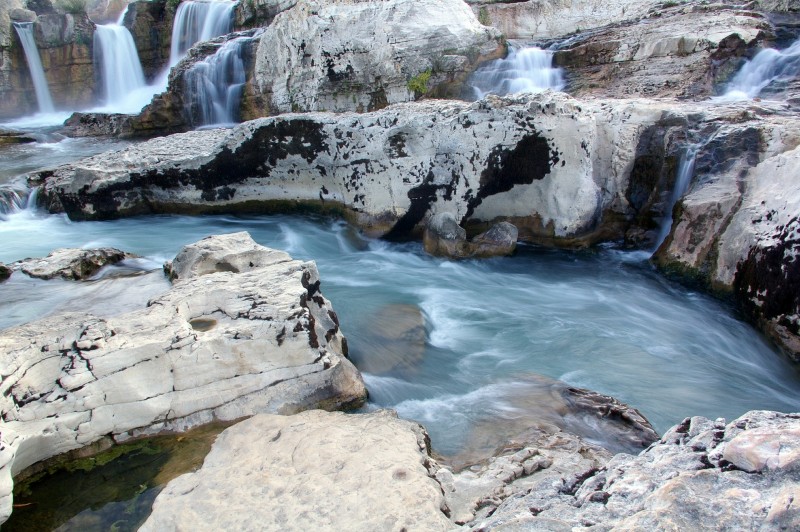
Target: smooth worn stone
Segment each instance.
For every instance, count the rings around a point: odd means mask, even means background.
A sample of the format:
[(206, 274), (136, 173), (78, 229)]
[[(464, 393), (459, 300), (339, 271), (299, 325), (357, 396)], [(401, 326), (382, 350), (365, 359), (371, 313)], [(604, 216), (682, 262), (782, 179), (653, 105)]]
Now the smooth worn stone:
[(225, 430), (217, 439), (200, 469), (173, 480), (156, 498), (151, 515), (140, 528), (141, 532), (196, 529), (211, 530), (349, 530), (357, 531), (450, 530), (453, 526), (444, 513), (446, 508), (440, 486), (433, 478), (437, 468), (428, 455), (425, 430), (415, 423), (398, 419), (393, 413), (383, 411), (367, 414), (350, 414), (309, 411), (292, 416), (258, 415)]
[(443, 212), (431, 216), (426, 225), (423, 237), (423, 245), (426, 252), (432, 255), (450, 257), (465, 257), (468, 253), (466, 235), (466, 230), (459, 225), (452, 213), (447, 212)]
[(508, 222), (501, 222), (492, 226), (489, 230), (474, 237), (470, 242), (470, 255), (476, 257), (484, 257), (512, 255), (515, 251), (519, 232), (516, 226)]
[[(245, 232), (207, 238), (178, 254), (178, 276), (169, 292), (150, 300), (146, 308), (106, 318), (77, 313), (59, 314), (0, 332), (0, 367), (4, 367), (0, 403), (0, 448), (11, 448), (11, 458), (0, 470), (0, 487), (11, 486), (11, 477), (32, 464), (110, 436), (117, 440), (166, 431), (179, 431), (216, 420), (234, 420), (260, 412), (289, 414), (312, 408), (335, 409), (361, 406), (367, 394), (360, 374), (346, 358), (345, 341), (330, 303), (320, 292), (320, 279), (314, 263), (292, 260), (288, 255), (256, 245)], [(236, 257), (246, 259), (248, 267), (238, 273), (215, 265), (240, 264)], [(0, 508), (0, 519), (11, 511), (10, 504)]]
[(69, 280), (84, 280), (90, 278), (105, 266), (111, 265), (136, 256), (113, 248), (87, 249), (66, 248), (54, 250), (47, 257), (34, 259), (26, 259), (13, 263), (11, 267), (31, 277), (42, 279), (52, 279), (58, 277)]

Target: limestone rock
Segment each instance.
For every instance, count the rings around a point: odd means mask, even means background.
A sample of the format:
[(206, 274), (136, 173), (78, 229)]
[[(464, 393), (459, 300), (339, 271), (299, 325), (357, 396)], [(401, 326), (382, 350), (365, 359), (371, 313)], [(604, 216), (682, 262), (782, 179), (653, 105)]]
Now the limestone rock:
[(168, 8), (166, 1), (136, 0), (128, 4), (127, 11), (123, 20), (123, 24), (130, 32), (135, 44), (146, 79), (152, 81), (168, 64), (170, 57), (171, 34), (174, 20), (175, 10)]
[(625, 0), (503, 0), (496, 1), (485, 0), (467, 0), (482, 23), (498, 29), (509, 39), (554, 39), (581, 32), (643, 17), (653, 8), (663, 3), (655, 0), (640, 2)]
[[(793, 442), (800, 427), (800, 415), (753, 411), (726, 425), (723, 420), (712, 421), (699, 417), (688, 419), (669, 430), (662, 439), (637, 456), (619, 454), (599, 469), (590, 470), (575, 481), (535, 485), (530, 491), (506, 499), (490, 517), (473, 521), (474, 529), (516, 528), (558, 530), (581, 526), (595, 526), (601, 529), (659, 529), (666, 528), (702, 530), (737, 529), (794, 529), (800, 526), (800, 513), (792, 497), (796, 493), (797, 449)], [(750, 473), (729, 462), (726, 457), (732, 458), (749, 469), (759, 469), (759, 473)]]
[(426, 225), (423, 237), (423, 243), (425, 251), (432, 255), (450, 257), (463, 257), (467, 255), (467, 249), (466, 230), (461, 227), (451, 213), (447, 212), (442, 212), (431, 217), (428, 221)]
[(157, 496), (151, 515), (141, 528), (141, 532), (190, 529), (329, 530), (449, 530), (453, 526), (443, 512), (445, 508), (441, 488), (433, 478), (436, 467), (427, 454), (425, 431), (414, 423), (401, 420), (386, 412), (347, 415), (310, 410), (293, 416), (258, 415), (225, 430), (218, 438), (200, 470), (175, 479)]
[(580, 36), (554, 54), (554, 63), (564, 68), (568, 92), (577, 96), (589, 96), (706, 97), (713, 94), (717, 85), (725, 81), (737, 71), (742, 58), (763, 38), (772, 34), (772, 27), (768, 20), (758, 13), (741, 11), (732, 6), (688, 7), (680, 4), (660, 11), (657, 20), (649, 19), (610, 27)]
[(512, 224), (508, 222), (501, 222), (492, 226), (489, 230), (474, 237), (470, 242), (471, 251), (470, 255), (476, 257), (485, 257), (496, 256), (511, 255), (515, 252), (518, 236), (518, 229)]
[(0, 263), (0, 282), (7, 280), (10, 276), (13, 271), (2, 263)]
[(297, 3), (297, 0), (254, 0), (247, 2), (240, 2), (236, 7), (234, 15), (234, 26), (238, 29), (242, 29), (268, 26), (278, 14), (291, 8)]
[(466, 231), (460, 226), (451, 213), (446, 212), (433, 215), (427, 222), (423, 236), (423, 243), (425, 251), (432, 255), (452, 258), (485, 257), (512, 255), (515, 249), (518, 236), (518, 230), (514, 225), (507, 222), (501, 222), (492, 226), (489, 230), (468, 241), (466, 237)]
[[(290, 114), (247, 122), (229, 131), (209, 130), (176, 135), (137, 144), (115, 154), (105, 154), (40, 174), (46, 181), (41, 198), (53, 210), (65, 210), (72, 218), (108, 218), (148, 212), (210, 212), (264, 209), (299, 202), (322, 209), (348, 209), (353, 219), (370, 233), (401, 239), (418, 233), (427, 217), (448, 211), (462, 224), (508, 221), (519, 228), (519, 239), (544, 243), (567, 242), (577, 246), (601, 235), (606, 211), (618, 209), (627, 214), (627, 200), (622, 200), (639, 135), (662, 115), (667, 104), (651, 102), (578, 102), (563, 94), (545, 93), (502, 98), (491, 97), (476, 103), (434, 101), (400, 104), (379, 112), (358, 115)], [(513, 170), (524, 163), (525, 173)]]
[(31, 136), (17, 131), (13, 131), (7, 130), (0, 128), (0, 145), (7, 144), (19, 144), (30, 143), (37, 142), (35, 138)]
[(65, 122), (61, 132), (66, 135), (74, 137), (82, 137), (111, 136), (123, 138), (132, 136), (133, 131), (132, 124), (132, 116), (123, 114), (93, 113), (75, 112)]
[[(360, 374), (346, 358), (344, 341), (335, 312), (319, 290), (320, 282), (315, 264), (295, 260), (254, 244), (245, 233), (206, 238), (195, 246), (221, 250), (221, 256), (200, 252), (198, 262), (184, 269), (169, 292), (150, 301), (147, 308), (107, 318), (75, 313), (57, 315), (0, 332), (0, 365), (4, 368), (0, 404), (0, 451), (8, 448), (9, 461), (0, 470), (0, 495), (6, 503), (12, 476), (39, 460), (82, 447), (109, 435), (118, 441), (131, 437), (168, 430), (182, 430), (217, 419), (232, 420), (260, 412), (293, 413), (311, 408), (332, 409), (359, 406), (367, 395)], [(236, 253), (262, 265), (237, 273), (230, 271), (210, 272), (200, 264), (221, 264)], [(8, 505), (0, 508), (0, 518), (11, 511)]]
[(499, 34), (481, 25), (469, 8), (460, 0), (395, 0), (351, 2), (327, 2), (323, 0), (299, 0), (295, 6), (279, 14), (261, 37), (255, 68), (256, 83), (273, 112), (308, 111), (372, 111), (393, 103), (415, 100), (416, 93), (458, 94), (458, 89), (448, 90), (445, 85), (457, 85), (482, 58), (495, 56), (504, 49), (499, 43)]
[(68, 248), (55, 250), (46, 257), (39, 259), (26, 259), (13, 263), (11, 267), (22, 272), (31, 277), (42, 279), (52, 279), (58, 277), (69, 280), (82, 280), (90, 278), (104, 266), (115, 264), (127, 258), (132, 258), (136, 256), (113, 248), (85, 249)]

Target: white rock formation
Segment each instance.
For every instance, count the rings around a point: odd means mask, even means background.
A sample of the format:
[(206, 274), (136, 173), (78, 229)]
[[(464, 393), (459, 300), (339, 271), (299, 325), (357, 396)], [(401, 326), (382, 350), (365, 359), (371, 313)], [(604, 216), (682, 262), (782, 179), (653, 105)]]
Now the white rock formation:
[(0, 405), (0, 498), (0, 519), (9, 515), (11, 477), (34, 463), (110, 436), (116, 440), (164, 430), (180, 430), (216, 419), (231, 420), (261, 412), (293, 413), (310, 408), (337, 408), (358, 405), (367, 395), (360, 374), (345, 357), (343, 339), (332, 305), (320, 294), (316, 265), (293, 260), (287, 254), (257, 245), (245, 232), (205, 239), (182, 250), (171, 267), (177, 279), (169, 293), (151, 300), (145, 309), (105, 319), (85, 314), (56, 315), (0, 333), (0, 365), (3, 369)]
[(424, 430), (418, 424), (398, 419), (387, 411), (350, 415), (309, 410), (293, 416), (258, 415), (225, 430), (218, 438), (200, 470), (175, 479), (157, 496), (151, 517), (140, 527), (141, 532), (181, 530), (350, 530), (354, 531), (449, 530), (453, 526), (444, 513), (444, 498), (439, 484), (432, 478), (436, 467), (429, 457)]
[(301, 0), (292, 8), (279, 14), (261, 37), (254, 73), (257, 84), (273, 112), (308, 111), (363, 111), (379, 109), (389, 104), (414, 100), (416, 94), (409, 86), (409, 80), (427, 71), (432, 76), (427, 82), (429, 89), (444, 82), (456, 82), (468, 73), (481, 56), (495, 55), (502, 51), (497, 32), (481, 25), (466, 4), (460, 0), (393, 0), (345, 1)]

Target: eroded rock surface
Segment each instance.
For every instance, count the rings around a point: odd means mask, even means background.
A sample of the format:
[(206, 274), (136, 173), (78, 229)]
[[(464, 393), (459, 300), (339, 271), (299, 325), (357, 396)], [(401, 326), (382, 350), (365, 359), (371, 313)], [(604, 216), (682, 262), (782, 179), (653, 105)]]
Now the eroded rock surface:
[(391, 0), (348, 3), (313, 0), (299, 0), (295, 6), (277, 16), (261, 38), (255, 68), (256, 82), (273, 112), (308, 111), (372, 111), (393, 103), (409, 101), (440, 86), (440, 93), (448, 92), (444, 85), (461, 81), (480, 59), (503, 52), (498, 33), (481, 25), (469, 8), (460, 0)]
[[(4, 497), (0, 516), (9, 515), (11, 477), (35, 462), (90, 444), (108, 435), (117, 440), (167, 430), (180, 430), (216, 419), (231, 420), (261, 412), (293, 413), (311, 408), (331, 409), (358, 406), (367, 395), (360, 374), (345, 357), (344, 341), (335, 312), (319, 290), (320, 282), (315, 264), (293, 260), (286, 254), (256, 245), (246, 232), (205, 239), (182, 250), (172, 267), (180, 273), (169, 292), (150, 301), (146, 309), (106, 318), (74, 313), (57, 315), (0, 332), (0, 364), (3, 370), (0, 431), (1, 435), (0, 496)], [(239, 272), (232, 271), (231, 264), (243, 266)]]
[(388, 411), (349, 415), (316, 411), (310, 411), (292, 416), (258, 415), (225, 430), (218, 438), (200, 470), (175, 479), (157, 496), (152, 514), (140, 529), (144, 532), (204, 528), (208, 529), (311, 530), (449, 530), (453, 526), (445, 514), (444, 498), (440, 486), (433, 478), (437, 466), (429, 457), (424, 429), (415, 423), (398, 419)]
[(797, 501), (797, 474), (800, 457), (798, 450), (800, 415), (761, 411), (752, 411), (726, 425), (724, 420), (711, 421), (701, 417), (689, 418), (666, 433), (663, 438), (638, 456), (619, 454), (599, 468), (592, 466), (571, 479), (563, 478), (559, 481), (547, 476), (529, 483), (526, 488), (505, 499), (490, 517), (470, 522), (475, 530), (502, 529), (514, 530), (525, 529), (569, 530), (573, 527), (590, 527), (597, 530), (682, 529), (705, 530), (734, 529), (757, 530), (791, 530), (800, 527), (800, 513)]
[(432, 255), (453, 258), (486, 257), (512, 255), (515, 250), (518, 236), (518, 230), (514, 225), (507, 222), (501, 222), (494, 225), (488, 230), (478, 235), (471, 240), (467, 240), (466, 231), (460, 226), (451, 213), (443, 212), (433, 216), (428, 220), (423, 235), (423, 245), (426, 252)]
[(69, 280), (82, 280), (91, 277), (103, 267), (107, 265), (115, 264), (121, 261), (136, 256), (113, 248), (89, 249), (81, 249), (69, 248), (55, 250), (46, 257), (39, 259), (27, 259), (13, 263), (11, 267), (31, 277), (42, 279), (52, 279), (58, 277)]

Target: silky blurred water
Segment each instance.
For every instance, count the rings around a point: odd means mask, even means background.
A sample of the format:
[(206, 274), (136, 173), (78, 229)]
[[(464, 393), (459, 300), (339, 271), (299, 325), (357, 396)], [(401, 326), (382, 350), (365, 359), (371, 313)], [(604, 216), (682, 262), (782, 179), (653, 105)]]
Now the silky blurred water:
[[(42, 255), (57, 247), (115, 247), (146, 256), (140, 269), (155, 268), (186, 244), (212, 234), (246, 230), (261, 244), (287, 251), (295, 258), (316, 260), (321, 273), (323, 294), (333, 301), (356, 364), (366, 366), (371, 357), (392, 357), (404, 363), (378, 364), (381, 373), (365, 373), (372, 406), (395, 408), (401, 416), (421, 421), (430, 432), (435, 450), (446, 454), (460, 451), (474, 426), (492, 419), (498, 423), (524, 416), (524, 394), (533, 393), (527, 383), (538, 375), (609, 394), (641, 410), (660, 432), (689, 415), (733, 418), (751, 409), (800, 410), (800, 381), (796, 372), (752, 327), (738, 320), (725, 304), (664, 279), (646, 262), (646, 256), (607, 249), (579, 253), (524, 247), (512, 258), (454, 262), (426, 256), (418, 244), (396, 244), (364, 239), (344, 222), (325, 218), (282, 216), (250, 217), (145, 217), (106, 222), (71, 222), (64, 217), (24, 209), (0, 220), (0, 262)], [(142, 303), (167, 285), (157, 272), (124, 280), (124, 287), (91, 291), (86, 283), (16, 279), (0, 285), (0, 328), (67, 306), (111, 313)], [(421, 313), (425, 333), (381, 344), (381, 317), (386, 309)], [(95, 299), (105, 290), (109, 297), (105, 305)], [(592, 426), (577, 431), (591, 437)], [(603, 443), (602, 428), (594, 438)]]

